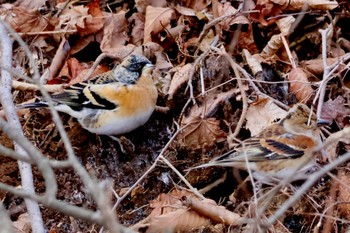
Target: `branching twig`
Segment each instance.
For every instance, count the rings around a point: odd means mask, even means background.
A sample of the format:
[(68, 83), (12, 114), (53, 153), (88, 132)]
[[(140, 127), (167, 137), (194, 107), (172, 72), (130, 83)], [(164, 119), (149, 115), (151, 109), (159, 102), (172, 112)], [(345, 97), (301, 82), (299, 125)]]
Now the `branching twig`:
[(12, 224), (11, 220), (7, 214), (5, 209), (2, 203), (0, 203), (0, 220), (1, 218), (0, 224), (0, 228), (2, 233), (14, 233), (14, 229), (12, 228)]
[[(40, 81), (39, 71), (36, 66), (33, 58), (28, 47), (20, 37), (15, 33), (11, 27), (7, 26), (7, 28), (13, 35), (18, 42), (23, 48), (29, 60), (30, 64), (34, 71), (33, 81), (39, 88), (43, 97), (47, 100), (53, 119), (60, 134), (66, 150), (68, 155), (68, 161), (77, 173), (82, 180), (84, 184), (87, 188), (96, 202), (101, 214), (102, 218), (102, 224), (111, 232), (121, 232), (126, 229), (117, 223), (115, 213), (113, 212), (103, 187), (100, 187), (98, 181), (90, 178), (89, 174), (81, 164), (75, 154), (69, 139), (57, 112), (54, 108), (52, 100), (49, 94), (43, 87)], [(45, 172), (51, 169), (48, 163)], [(46, 184), (46, 190), (50, 190), (52, 183), (48, 187)], [(48, 175), (43, 173), (44, 177)], [(29, 149), (31, 148), (29, 145)]]
[[(11, 74), (5, 69), (1, 69), (1, 82), (0, 93), (1, 103), (5, 112), (6, 117), (9, 123), (14, 127), (15, 133), (23, 136), (23, 134), (19, 120), (15, 110), (14, 104), (12, 100), (11, 86), (12, 78)], [(1, 50), (1, 64), (9, 69), (12, 67), (12, 42), (8, 36), (7, 32), (5, 28), (2, 20), (1, 19), (0, 28)], [(26, 206), (31, 219), (32, 231), (35, 233), (39, 233), (44, 232), (43, 222), (39, 207), (37, 203), (29, 199), (25, 199)], [(32, 170), (30, 164), (18, 161), (18, 163), (21, 175), (22, 185), (24, 189), (30, 191), (28, 192), (34, 193), (33, 175)], [(25, 154), (25, 151), (14, 141), (15, 150), (21, 154)], [(55, 187), (53, 184), (53, 191), (55, 191)]]

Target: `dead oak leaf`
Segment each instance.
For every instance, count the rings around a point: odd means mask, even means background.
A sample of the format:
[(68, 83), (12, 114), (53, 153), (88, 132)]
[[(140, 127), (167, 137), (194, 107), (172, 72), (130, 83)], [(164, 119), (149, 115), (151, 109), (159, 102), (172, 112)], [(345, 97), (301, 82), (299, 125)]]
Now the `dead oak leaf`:
[(335, 100), (330, 99), (326, 102), (324, 104), (322, 109), (321, 118), (330, 122), (331, 122), (335, 120), (338, 125), (342, 128), (347, 124), (346, 119), (350, 114), (350, 108), (346, 106), (346, 100), (341, 95), (334, 99)]
[(226, 133), (220, 129), (220, 123), (217, 119), (213, 118), (209, 118), (205, 119), (200, 117), (194, 117), (187, 120), (188, 126), (184, 128), (180, 134), (178, 135), (178, 139), (188, 147), (190, 148), (194, 148), (198, 147), (202, 148), (205, 146), (209, 146), (217, 142), (220, 142), (226, 140)]
[(286, 116), (287, 112), (282, 109), (275, 104), (272, 100), (268, 99), (261, 98), (261, 99), (258, 103), (250, 105), (247, 112), (246, 117), (247, 121), (246, 125), (246, 128), (250, 130), (252, 136), (256, 135), (260, 132), (265, 128), (270, 125), (278, 119), (282, 119)]
[(35, 9), (29, 10), (23, 7), (19, 6), (20, 7), (15, 7), (9, 4), (3, 4), (0, 9), (0, 15), (3, 20), (11, 25), (12, 28), (17, 32), (25, 33), (32, 32), (41, 32), (47, 30), (52, 30), (52, 26), (45, 17), (44, 17)]
[(125, 46), (129, 42), (129, 38), (127, 34), (126, 35), (127, 27), (127, 21), (125, 17), (125, 13), (126, 12), (122, 11), (116, 14), (105, 13), (105, 26), (103, 30), (104, 32), (103, 38), (101, 42), (101, 51), (105, 52), (106, 53), (114, 53), (111, 51), (117, 50), (120, 48)]
[(104, 27), (104, 20), (103, 13), (100, 8), (99, 6), (99, 2), (97, 1), (92, 1), (92, 2), (88, 4), (88, 16), (85, 18), (84, 22), (83, 27), (77, 25), (77, 29), (81, 37), (82, 36), (83, 36), (91, 34), (97, 32)]
[(174, 14), (175, 14), (175, 10), (171, 8), (157, 7), (148, 6), (146, 9), (145, 23), (144, 32), (144, 43), (151, 41), (152, 41), (152, 35), (156, 35), (162, 31), (170, 24), (170, 21)]
[(176, 92), (182, 87), (182, 85), (188, 81), (190, 77), (191, 70), (193, 69), (193, 65), (189, 63), (181, 67), (174, 67), (175, 73), (171, 81), (168, 93), (168, 100), (171, 100)]

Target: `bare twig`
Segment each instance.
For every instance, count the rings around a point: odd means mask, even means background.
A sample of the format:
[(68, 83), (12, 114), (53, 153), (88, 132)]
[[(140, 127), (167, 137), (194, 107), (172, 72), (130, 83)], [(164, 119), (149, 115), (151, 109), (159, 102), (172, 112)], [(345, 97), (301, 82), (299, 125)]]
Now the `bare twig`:
[(14, 233), (14, 229), (12, 227), (12, 223), (10, 218), (7, 214), (5, 209), (2, 203), (0, 203), (0, 217), (1, 221), (0, 222), (0, 226), (1, 232), (6, 233)]
[(56, 210), (64, 214), (76, 217), (77, 218), (85, 220), (102, 225), (104, 224), (103, 218), (99, 212), (95, 212), (84, 208), (75, 206), (63, 201), (58, 200), (55, 198), (48, 198), (44, 196), (40, 196), (22, 189), (15, 188), (9, 185), (0, 182), (0, 189), (13, 194), (19, 197), (30, 199), (43, 204), (48, 207)]
[(40, 81), (43, 85), (44, 84), (49, 80), (56, 76), (58, 72), (62, 67), (64, 65), (64, 61), (65, 61), (69, 53), (70, 47), (69, 43), (67, 40), (63, 39), (60, 44), (53, 59), (51, 64), (49, 68), (47, 68), (42, 76), (41, 75)]
[(240, 78), (240, 74), (237, 67), (239, 66), (234, 61), (228, 54), (225, 50), (224, 48), (220, 50), (218, 50), (219, 54), (220, 54), (226, 58), (229, 62), (235, 74), (239, 88), (241, 92), (242, 100), (242, 113), (240, 118), (237, 124), (237, 126), (235, 130), (232, 135), (229, 136), (230, 139), (236, 138), (240, 131), (242, 127), (243, 126), (247, 111), (248, 106), (248, 102), (247, 98), (242, 81)]
[[(115, 214), (112, 209), (103, 187), (99, 186), (99, 182), (97, 180), (91, 179), (88, 173), (85, 169), (80, 163), (78, 159), (75, 154), (69, 139), (57, 112), (53, 106), (52, 100), (50, 96), (41, 83), (39, 73), (32, 56), (28, 47), (20, 37), (15, 33), (11, 27), (7, 26), (7, 28), (13, 35), (18, 42), (23, 48), (25, 52), (34, 71), (33, 81), (39, 88), (43, 97), (47, 100), (53, 119), (60, 134), (66, 150), (68, 155), (68, 160), (71, 165), (77, 173), (82, 180), (84, 184), (87, 188), (96, 202), (103, 220), (102, 222), (105, 227), (111, 232), (121, 232), (126, 229), (117, 223)], [(45, 187), (47, 191), (51, 188), (51, 184)], [(52, 169), (47, 164), (46, 170)], [(43, 173), (44, 177), (48, 175)]]
[[(23, 136), (23, 134), (19, 120), (15, 110), (14, 104), (12, 100), (11, 85), (12, 77), (10, 73), (5, 69), (1, 69), (1, 84), (0, 93), (1, 103), (5, 112), (6, 117), (8, 121), (14, 128), (16, 133)], [(1, 52), (1, 64), (9, 69), (12, 67), (12, 42), (8, 36), (6, 29), (5, 29), (3, 21), (1, 19), (0, 28)], [(37, 203), (29, 199), (25, 199), (26, 206), (31, 219), (32, 231), (36, 233), (44, 232), (43, 222), (39, 207)], [(30, 164), (18, 161), (18, 163), (21, 175), (21, 180), (23, 188), (31, 193), (35, 193), (34, 187), (32, 170)], [(25, 151), (14, 141), (15, 150), (21, 154), (25, 154)], [(55, 185), (52, 190), (55, 191)]]

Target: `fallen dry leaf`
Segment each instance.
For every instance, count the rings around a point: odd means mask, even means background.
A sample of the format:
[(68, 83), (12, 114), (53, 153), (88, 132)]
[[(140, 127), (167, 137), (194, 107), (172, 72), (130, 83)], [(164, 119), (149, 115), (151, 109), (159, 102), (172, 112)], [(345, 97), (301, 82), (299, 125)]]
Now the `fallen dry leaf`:
[(289, 92), (295, 95), (298, 101), (299, 102), (306, 103), (313, 94), (313, 90), (305, 72), (304, 72), (302, 68), (293, 68), (288, 75), (288, 79), (291, 83), (290, 84)]
[(262, 54), (266, 54), (267, 56), (271, 56), (277, 53), (277, 52), (283, 45), (282, 38), (280, 37), (284, 35), (281, 34), (276, 34), (278, 35), (273, 35), (267, 44), (264, 48), (262, 52)]
[(103, 14), (105, 15), (105, 25), (103, 29), (104, 33), (103, 34), (103, 38), (101, 42), (101, 46), (100, 47), (102, 52), (108, 53), (110, 54), (114, 53), (111, 51), (117, 50), (121, 47), (123, 47), (128, 43), (129, 39), (128, 35), (125, 33), (127, 30), (127, 21), (125, 17), (125, 13), (126, 12), (122, 11), (115, 14), (107, 13)]
[(89, 14), (84, 18), (84, 22), (83, 25), (76, 25), (76, 27), (81, 37), (91, 34), (95, 33), (102, 29), (104, 25), (104, 16), (99, 6), (99, 1), (94, 0), (87, 5), (88, 9), (87, 13)]
[(150, 202), (150, 207), (154, 208), (148, 218), (146, 222), (141, 222), (133, 226), (133, 230), (138, 230), (141, 228), (147, 228), (146, 232), (163, 232), (170, 231), (175, 232), (182, 231), (186, 232), (190, 230), (198, 229), (209, 226), (210, 222), (209, 219), (219, 223), (224, 223), (228, 225), (235, 225), (240, 224), (241, 217), (239, 215), (227, 210), (223, 206), (219, 206), (211, 199), (200, 200), (189, 191), (175, 189), (170, 194), (161, 193), (157, 198), (157, 199)]
[(241, 224), (242, 220), (241, 216), (237, 214), (226, 209), (225, 207), (217, 205), (213, 200), (209, 199), (201, 200), (202, 201), (199, 200), (184, 196), (182, 199), (183, 203), (187, 206), (192, 210), (197, 212), (200, 215), (210, 219), (215, 222), (220, 223), (221, 223), (232, 226)]
[(278, 27), (283, 35), (288, 35), (290, 34), (290, 30), (293, 25), (294, 21), (295, 23), (295, 18), (292, 16), (286, 16), (288, 17), (284, 17), (276, 21), (276, 23)]
[(189, 148), (204, 148), (213, 144), (219, 142), (226, 140), (226, 133), (220, 129), (220, 123), (218, 119), (212, 118), (204, 119), (200, 117), (192, 117), (186, 121), (190, 122), (187, 127), (183, 129), (179, 135), (178, 134), (178, 139), (183, 143)]
[[(32, 32), (40, 32), (53, 29), (53, 27), (48, 20), (35, 9), (29, 9), (19, 6), (20, 7), (15, 7), (9, 4), (2, 4), (0, 10), (0, 14), (2, 19), (6, 22), (10, 24), (13, 29), (17, 32), (25, 33)], [(51, 23), (55, 23), (55, 19), (52, 19)]]
[(243, 49), (242, 53), (246, 61), (254, 76), (255, 76), (259, 73), (263, 72), (263, 68), (262, 67), (261, 62), (256, 56), (252, 56), (250, 52), (246, 49)]
[[(314, 75), (318, 75), (319, 76), (323, 74), (324, 70), (323, 64), (323, 60), (321, 59), (315, 59), (311, 60), (308, 60), (301, 62), (301, 66), (306, 70), (310, 72)], [(331, 65), (337, 62), (338, 62), (342, 61), (342, 57), (337, 57), (339, 58), (327, 58), (326, 62), (327, 62), (328, 65)], [(341, 64), (337, 70), (340, 70), (344, 68), (346, 66), (343, 64)]]
[(152, 34), (155, 35), (159, 33), (165, 29), (169, 25), (170, 21), (173, 16), (175, 12), (173, 8), (156, 7), (148, 6), (146, 9), (145, 25), (144, 30), (144, 43), (152, 41)]
[(321, 10), (325, 11), (334, 9), (334, 8), (338, 7), (338, 3), (336, 1), (318, 0), (272, 0), (270, 1), (281, 6), (285, 7), (284, 10), (295, 10), (293, 11), (305, 9), (307, 7), (313, 10)]
[(178, 66), (174, 68), (175, 73), (171, 81), (168, 93), (168, 100), (171, 100), (176, 92), (182, 87), (182, 85), (188, 81), (190, 77), (189, 77), (191, 70), (192, 68), (193, 70), (193, 65), (190, 63), (187, 64), (181, 67)]
[(138, 13), (134, 13), (129, 19), (128, 17), (129, 27), (132, 25), (131, 30), (130, 39), (130, 43), (134, 44), (134, 45), (138, 46), (142, 45), (144, 36), (144, 24), (143, 17), (144, 17), (140, 12), (136, 12)]
[(187, 209), (182, 209), (180, 208), (175, 211), (162, 215), (153, 218), (149, 224), (146, 232), (148, 233), (176, 232), (181, 231), (186, 232), (192, 230), (199, 229), (210, 225), (210, 220), (204, 217), (199, 215), (195, 212)]
[(31, 231), (31, 222), (30, 217), (28, 213), (23, 213), (25, 214), (21, 214), (18, 218), (17, 221), (13, 222), (13, 227), (16, 231), (18, 233), (30, 233)]
[(246, 126), (246, 128), (250, 130), (252, 136), (256, 135), (262, 131), (265, 128), (273, 123), (277, 119), (281, 119), (285, 117), (287, 113), (287, 112), (276, 105), (272, 100), (268, 99), (260, 98), (263, 100), (260, 100), (258, 104), (253, 104), (249, 106), (246, 116), (247, 121)]
[[(230, 2), (226, 2), (222, 4), (216, 4), (217, 8), (214, 12), (215, 13), (216, 13), (215, 17), (219, 17), (225, 15), (231, 14), (237, 12), (237, 10), (232, 6)], [(227, 31), (229, 30), (231, 25), (241, 22), (236, 19), (240, 17), (232, 17), (221, 21), (218, 25), (220, 26), (220, 30), (224, 30)], [(245, 20), (244, 23), (247, 23)]]
[(339, 96), (333, 100), (331, 99), (325, 102), (322, 109), (321, 118), (330, 122), (334, 121), (335, 120), (338, 125), (342, 128), (348, 123), (344, 122), (345, 118), (349, 117), (350, 113), (350, 108), (346, 105), (346, 101), (343, 96)]

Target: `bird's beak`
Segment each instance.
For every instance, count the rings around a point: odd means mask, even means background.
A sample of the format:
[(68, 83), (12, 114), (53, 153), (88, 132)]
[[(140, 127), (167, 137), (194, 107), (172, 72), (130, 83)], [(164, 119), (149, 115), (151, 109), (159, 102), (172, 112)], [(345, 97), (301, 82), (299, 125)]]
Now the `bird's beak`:
[(332, 122), (330, 120), (320, 119), (322, 118), (318, 119), (317, 120), (317, 125), (320, 126), (326, 125), (330, 125)]
[(155, 67), (155, 65), (153, 64), (146, 64), (144, 67), (144, 68), (151, 69), (153, 70)]

